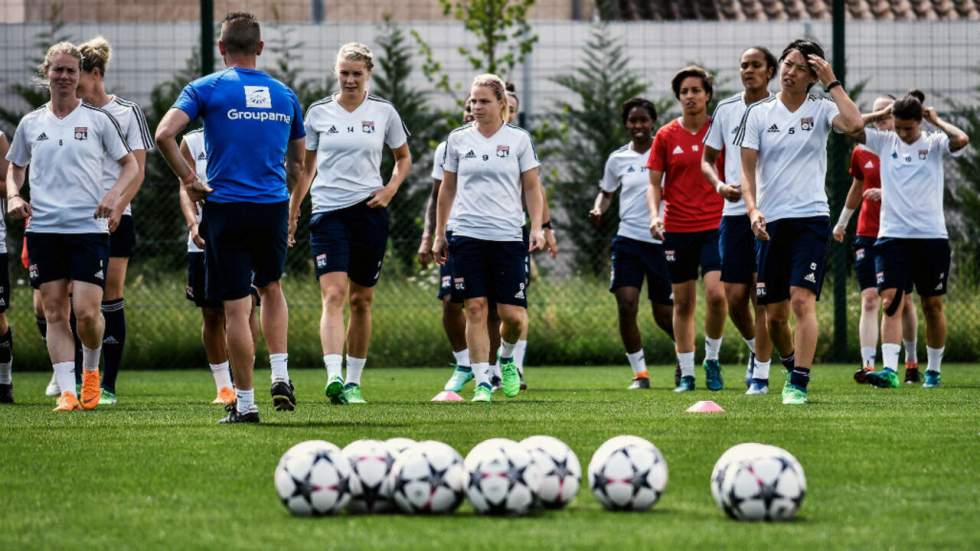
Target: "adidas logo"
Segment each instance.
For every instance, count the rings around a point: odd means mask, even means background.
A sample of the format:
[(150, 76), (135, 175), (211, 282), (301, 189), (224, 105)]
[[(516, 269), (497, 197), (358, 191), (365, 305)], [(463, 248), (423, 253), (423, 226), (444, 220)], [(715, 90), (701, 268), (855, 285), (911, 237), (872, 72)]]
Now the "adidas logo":
[(514, 296), (514, 298), (521, 299), (525, 299), (525, 294), (523, 290), (519, 290)]
[(779, 133), (780, 131), (778, 127), (778, 125), (774, 124), (766, 131), (769, 133)]
[(339, 132), (336, 128), (336, 127), (332, 125), (329, 129), (328, 128), (327, 134), (338, 134)]
[(46, 134), (47, 133), (42, 132), (36, 139), (36, 141), (45, 141), (49, 139)]
[(115, 337), (111, 336), (106, 336), (103, 341), (103, 344), (119, 344), (119, 342)]
[(630, 166), (627, 171), (629, 173), (633, 173), (637, 170), (632, 166)]
[(943, 288), (943, 283), (941, 282), (937, 284), (937, 286), (933, 289), (940, 292)]
[(476, 155), (474, 151), (473, 150), (469, 150), (469, 152), (463, 157), (466, 159), (472, 159), (476, 158)]
[(100, 270), (94, 274), (94, 277), (101, 280), (104, 279), (104, 270)]
[(874, 167), (874, 166), (873, 162), (869, 160), (870, 161), (867, 161), (863, 168), (868, 169), (873, 169)]
[(811, 283), (816, 283), (816, 279), (815, 274), (814, 272), (811, 272), (804, 277), (804, 281), (805, 280)]
[(203, 151), (198, 155), (197, 160), (201, 161), (206, 160), (206, 156), (204, 152)]
[(673, 155), (676, 155), (683, 154), (683, 150), (680, 145), (676, 146), (672, 152)]

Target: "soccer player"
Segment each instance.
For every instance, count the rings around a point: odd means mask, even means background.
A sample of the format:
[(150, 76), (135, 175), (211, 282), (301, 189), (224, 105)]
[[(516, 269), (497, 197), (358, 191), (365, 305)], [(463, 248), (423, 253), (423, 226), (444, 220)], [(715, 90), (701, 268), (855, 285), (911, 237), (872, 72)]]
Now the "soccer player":
[[(2, 265), (0, 269), (0, 403), (14, 403), (12, 377), (12, 354), (13, 344), (12, 333), (5, 313), (10, 305), (10, 291), (9, 270), (7, 262), (6, 237), (6, 222), (0, 219), (0, 261)], [(0, 130), (0, 174), (6, 174), (8, 167), (6, 156), (9, 149), (9, 143), (5, 134)]]
[[(115, 222), (115, 228), (109, 237), (110, 249), (104, 296), (101, 307), (105, 321), (105, 333), (103, 341), (104, 372), (101, 381), (101, 392), (100, 405), (114, 405), (116, 401), (116, 381), (122, 359), (126, 338), (124, 290), (127, 267), (135, 245), (135, 232), (130, 203), (142, 185), (145, 173), (146, 153), (154, 149), (154, 142), (142, 109), (134, 102), (106, 94), (104, 81), (111, 54), (109, 43), (101, 36), (79, 45), (83, 58), (78, 90), (79, 97), (88, 104), (98, 107), (110, 113), (123, 131), (123, 135), (139, 166), (138, 174), (122, 199), (126, 205), (121, 219)], [(110, 189), (118, 176), (119, 165), (110, 159), (104, 164), (103, 181), (106, 190)]]
[[(458, 291), (455, 291), (452, 282), (453, 259), (449, 254), (446, 260), (439, 268), (440, 287), (436, 297), (442, 302), (442, 323), (455, 359), (453, 373), (444, 386), (444, 391), (460, 392), (466, 384), (474, 378), (471, 367), (469, 353), (466, 343), (466, 322), (463, 313), (463, 300)], [(432, 247), (437, 215), (436, 209), (439, 192), (443, 178), (443, 165), (446, 144), (444, 140), (438, 144), (433, 156), (433, 166), (431, 175), (433, 182), (425, 208), (423, 233), (418, 251), (418, 257), (421, 265), (425, 266), (434, 260)], [(463, 117), (464, 124), (471, 123), (473, 119), (469, 101), (465, 101)], [(451, 240), (454, 221), (452, 213), (447, 222), (447, 239)]]
[(653, 128), (657, 115), (654, 103), (636, 96), (622, 105), (622, 121), (632, 141), (611, 153), (606, 162), (598, 193), (589, 214), (590, 220), (597, 226), (609, 207), (617, 190), (620, 190), (619, 207), (619, 228), (611, 246), (612, 272), (610, 290), (615, 296), (618, 308), (619, 331), (633, 375), (629, 389), (650, 389), (650, 381), (639, 328), (636, 322), (643, 282), (646, 277), (653, 318), (657, 325), (673, 340), (673, 305), (671, 284), (668, 276), (662, 241), (653, 237), (649, 231), (651, 218), (646, 197), (648, 184), (647, 161), (653, 140)]
[[(254, 346), (249, 320), (252, 307), (251, 288), (257, 286), (262, 302), (262, 325), (270, 355), (273, 403), (277, 410), (294, 410), (296, 402), (293, 385), (289, 378), (287, 346), (288, 310), (280, 281), (284, 267), (288, 238), (288, 190), (295, 187), (301, 177), (304, 132), (301, 106), (294, 92), (277, 80), (254, 68), (263, 48), (259, 23), (251, 13), (231, 12), (223, 19), (219, 47), (226, 69), (188, 83), (155, 132), (157, 144), (191, 201), (204, 200), (202, 236), (206, 244), (206, 297), (223, 301), (228, 351), (236, 389), (236, 404), (227, 406), (228, 414), (220, 423), (256, 423), (260, 421), (253, 390)], [(207, 184), (202, 183), (180, 153), (175, 139), (190, 121), (203, 118), (205, 147), (208, 154)]]
[[(307, 111), (305, 172), (300, 186), (293, 189), (290, 204), (290, 243), (294, 242), (295, 229), (303, 199), (310, 191), (313, 205), (310, 226), (310, 240), (323, 306), (320, 324), (320, 337), (327, 376), (325, 393), (332, 403), (364, 403), (361, 388), (361, 376), (366, 362), (371, 334), (374, 287), (379, 279), (388, 239), (389, 219), (387, 208), (410, 171), (411, 157), (407, 141), (409, 134), (394, 106), (386, 100), (370, 95), (367, 90), (374, 66), (373, 53), (361, 43), (347, 43), (338, 50), (335, 69), (341, 92), (313, 103)], [(379, 168), (386, 145), (395, 157), (395, 167), (386, 186), (382, 180)], [(344, 326), (344, 305), (350, 300), (350, 318), (345, 337)], [(346, 381), (342, 373), (342, 353), (346, 342)]]
[[(808, 384), (818, 336), (816, 308), (825, 270), (827, 244), (830, 232), (829, 209), (825, 187), (827, 164), (827, 136), (832, 129), (851, 135), (859, 135), (864, 126), (859, 111), (836, 78), (819, 45), (809, 40), (795, 40), (787, 46), (780, 57), (780, 92), (750, 106), (745, 113), (735, 144), (741, 148), (742, 190), (752, 229), (757, 238), (756, 250), (757, 268), (756, 301), (765, 306), (770, 325), (787, 322), (791, 308), (796, 321), (794, 367), (782, 390), (782, 404), (799, 405), (807, 403)], [(756, 345), (757, 362), (771, 362), (772, 342)], [(810, 88), (819, 80), (832, 99), (824, 99), (810, 94)]]
[[(47, 346), (61, 393), (55, 411), (95, 409), (101, 398), (98, 370), (104, 327), (101, 305), (109, 252), (108, 235), (122, 215), (129, 186), (138, 175), (138, 164), (125, 141), (118, 123), (107, 111), (85, 104), (76, 96), (83, 55), (75, 45), (63, 41), (48, 48), (40, 72), (47, 80), (51, 101), (26, 115), (20, 121), (7, 157), (11, 164), (6, 181), (7, 210), (12, 219), (32, 218), (27, 233), (30, 262), (29, 273), (32, 283), (39, 287), (47, 326)], [(83, 372), (80, 402), (76, 393), (74, 371), (74, 341), (68, 322), (70, 309), (74, 311), (82, 347)], [(103, 170), (108, 158), (121, 165), (115, 183), (107, 192), (104, 187)], [(19, 195), (30, 167), (31, 203)]]
[[(879, 158), (864, 147), (856, 146), (852, 152), (849, 171), (853, 180), (838, 220), (833, 230), (833, 237), (839, 242), (843, 241), (849, 221), (856, 209), (860, 207), (854, 243), (855, 269), (861, 294), (861, 310), (859, 329), (862, 364), (854, 374), (854, 379), (859, 383), (866, 383), (866, 373), (875, 370), (880, 301), (877, 288), (874, 244), (878, 234), (881, 197)], [(902, 320), (902, 328), (906, 360), (905, 383), (920, 383), (916, 349), (917, 313), (910, 293), (905, 293)], [(874, 120), (875, 129), (882, 131), (894, 131), (894, 119), (888, 114)], [(883, 112), (895, 99), (892, 95), (878, 97), (873, 104), (873, 112)]]
[[(663, 240), (667, 267), (673, 293), (673, 325), (677, 358), (681, 372), (681, 379), (674, 392), (694, 391), (695, 385), (694, 365), (695, 349), (695, 311), (698, 268), (703, 276), (707, 308), (705, 316), (705, 356), (703, 364), (708, 390), (717, 391), (723, 389), (723, 379), (718, 357), (722, 342), (726, 308), (725, 293), (720, 278), (721, 265), (718, 244), (718, 231), (724, 202), (701, 173), (702, 144), (710, 122), (706, 107), (713, 91), (711, 79), (705, 70), (696, 66), (687, 66), (677, 73), (671, 83), (673, 92), (682, 107), (682, 116), (661, 127), (656, 133), (647, 163), (649, 182), (647, 198), (651, 218), (650, 231), (653, 236)], [(661, 200), (664, 204), (664, 215), (659, 215)]]
[[(945, 345), (946, 331), (943, 297), (947, 288), (950, 263), (950, 252), (943, 208), (944, 178), (944, 157), (959, 156), (970, 142), (969, 135), (941, 118), (933, 107), (925, 106), (925, 95), (914, 89), (875, 115), (876, 120), (891, 114), (894, 118), (894, 131), (868, 129), (857, 139), (879, 157), (882, 193), (880, 226), (875, 246), (877, 281), (885, 315), (882, 330), (882, 351), (883, 369), (866, 374), (867, 382), (877, 387), (898, 388), (897, 366), (902, 332), (902, 312), (907, 305), (901, 298), (913, 285), (921, 298), (926, 325), (928, 363), (924, 378), (923, 388), (937, 388), (941, 382), (941, 363)], [(923, 118), (940, 132), (922, 133)]]
[[(768, 85), (778, 71), (778, 63), (774, 55), (766, 48), (757, 46), (746, 49), (740, 57), (739, 71), (744, 91), (722, 101), (716, 107), (705, 141), (701, 165), (703, 175), (720, 195), (726, 199), (719, 229), (719, 249), (721, 260), (721, 279), (724, 285), (730, 318), (740, 333), (749, 350), (749, 360), (746, 373), (747, 395), (767, 394), (770, 362), (758, 362), (755, 354), (757, 342), (774, 338), (782, 355), (784, 364), (792, 368), (793, 345), (788, 323), (773, 323), (771, 331), (768, 325), (764, 306), (755, 305), (755, 320), (752, 314), (754, 299), (755, 271), (755, 237), (751, 229), (740, 187), (741, 169), (741, 149), (733, 143), (745, 112), (749, 106), (770, 96)], [(724, 174), (720, 175), (716, 167), (718, 156), (724, 152)]]
[[(184, 188), (180, 186), (179, 195), (181, 211), (188, 229), (187, 254), (188, 270), (185, 294), (202, 311), (202, 341), (216, 387), (216, 395), (212, 403), (225, 405), (234, 404), (236, 397), (231, 377), (226, 345), (224, 312), (222, 301), (207, 299), (205, 287), (205, 264), (204, 241), (200, 233), (201, 218), (202, 214), (200, 205), (190, 200)], [(180, 152), (189, 166), (193, 166), (201, 182), (207, 182), (207, 155), (205, 148), (203, 128), (185, 133), (180, 144)], [(250, 315), (250, 326), (254, 346), (260, 329), (257, 315), (258, 291), (253, 287), (251, 291), (253, 306)]]
[[(520, 377), (513, 359), (513, 352), (527, 318), (526, 309), (526, 249), (535, 250), (542, 248), (545, 242), (541, 226), (543, 196), (538, 175), (539, 165), (530, 136), (525, 130), (509, 124), (505, 85), (498, 76), (486, 74), (475, 77), (470, 92), (470, 100), (475, 121), (452, 132), (447, 139), (443, 181), (438, 199), (436, 233), (432, 250), (441, 265), (446, 261), (448, 246), (454, 258), (453, 285), (458, 287), (464, 299), (467, 344), (477, 385), (473, 401), (488, 402), (492, 396), (489, 360), (490, 351), (487, 324), (489, 301), (493, 301), (502, 322), (500, 363), (502, 375), (502, 389), (506, 397), (516, 397), (520, 391)], [(528, 248), (523, 245), (522, 229), (524, 218), (522, 190), (531, 224)], [(451, 211), (455, 212), (455, 224), (452, 242), (447, 242), (446, 227)]]

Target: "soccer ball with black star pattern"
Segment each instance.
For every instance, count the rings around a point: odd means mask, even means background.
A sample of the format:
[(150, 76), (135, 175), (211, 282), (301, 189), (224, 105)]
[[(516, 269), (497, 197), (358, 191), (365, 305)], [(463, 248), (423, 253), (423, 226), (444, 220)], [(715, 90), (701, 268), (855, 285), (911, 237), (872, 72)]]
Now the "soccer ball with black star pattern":
[(282, 502), (291, 513), (302, 516), (336, 514), (351, 500), (349, 491), (350, 467), (349, 462), (340, 451), (328, 446), (307, 444), (296, 451), (288, 451), (281, 460), (275, 471), (275, 487)]
[(477, 513), (503, 515), (522, 515), (528, 513), (535, 503), (537, 490), (541, 480), (540, 468), (532, 459), (531, 455), (523, 446), (512, 440), (501, 438), (493, 438), (479, 444), (472, 449), (464, 461), (468, 474), (467, 496)]
[(444, 443), (433, 441), (423, 441), (410, 447), (395, 460), (388, 478), (388, 483), (393, 500), (401, 511), (412, 514), (439, 514), (450, 513), (456, 510), (462, 501), (465, 492), (466, 474), (461, 456), (451, 447)]
[(624, 511), (646, 511), (658, 502), (666, 487), (668, 476), (667, 463), (658, 449), (649, 441), (633, 436), (620, 436), (612, 439), (601, 446), (593, 456), (590, 462), (588, 471), (590, 488), (597, 499), (609, 510)]

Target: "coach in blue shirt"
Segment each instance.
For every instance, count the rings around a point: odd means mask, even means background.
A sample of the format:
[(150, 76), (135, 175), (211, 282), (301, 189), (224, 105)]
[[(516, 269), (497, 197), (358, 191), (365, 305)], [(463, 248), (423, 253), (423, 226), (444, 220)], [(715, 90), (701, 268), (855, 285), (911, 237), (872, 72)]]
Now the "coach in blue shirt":
[[(192, 200), (204, 202), (200, 232), (206, 244), (206, 296), (224, 302), (228, 346), (238, 403), (230, 407), (222, 423), (259, 422), (252, 381), (254, 346), (249, 327), (252, 285), (258, 288), (262, 301), (262, 321), (272, 369), (272, 396), (276, 410), (294, 410), (295, 404), (294, 390), (288, 376), (287, 361), (288, 309), (279, 281), (283, 272), (287, 246), (288, 191), (297, 184), (301, 174), (305, 132), (302, 117), (302, 109), (294, 92), (282, 83), (256, 68), (256, 60), (263, 48), (258, 21), (249, 13), (230, 13), (223, 19), (219, 49), (227, 69), (201, 78), (187, 85), (156, 129), (157, 145)], [(175, 137), (194, 119), (203, 119), (206, 152), (208, 157), (207, 183), (202, 183), (180, 154)]]

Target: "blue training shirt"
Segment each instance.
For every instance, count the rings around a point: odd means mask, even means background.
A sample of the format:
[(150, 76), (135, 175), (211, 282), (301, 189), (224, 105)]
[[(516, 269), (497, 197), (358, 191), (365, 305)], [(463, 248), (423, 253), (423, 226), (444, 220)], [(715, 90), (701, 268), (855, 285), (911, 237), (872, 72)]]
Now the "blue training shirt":
[(184, 88), (173, 107), (184, 111), (192, 121), (201, 117), (204, 122), (205, 149), (208, 159), (207, 174), (208, 184), (213, 190), (206, 199), (218, 203), (275, 203), (289, 200), (286, 182), (285, 158), (289, 141), (305, 137), (301, 106), (295, 94), (290, 88), (262, 71), (232, 67), (195, 80)]

